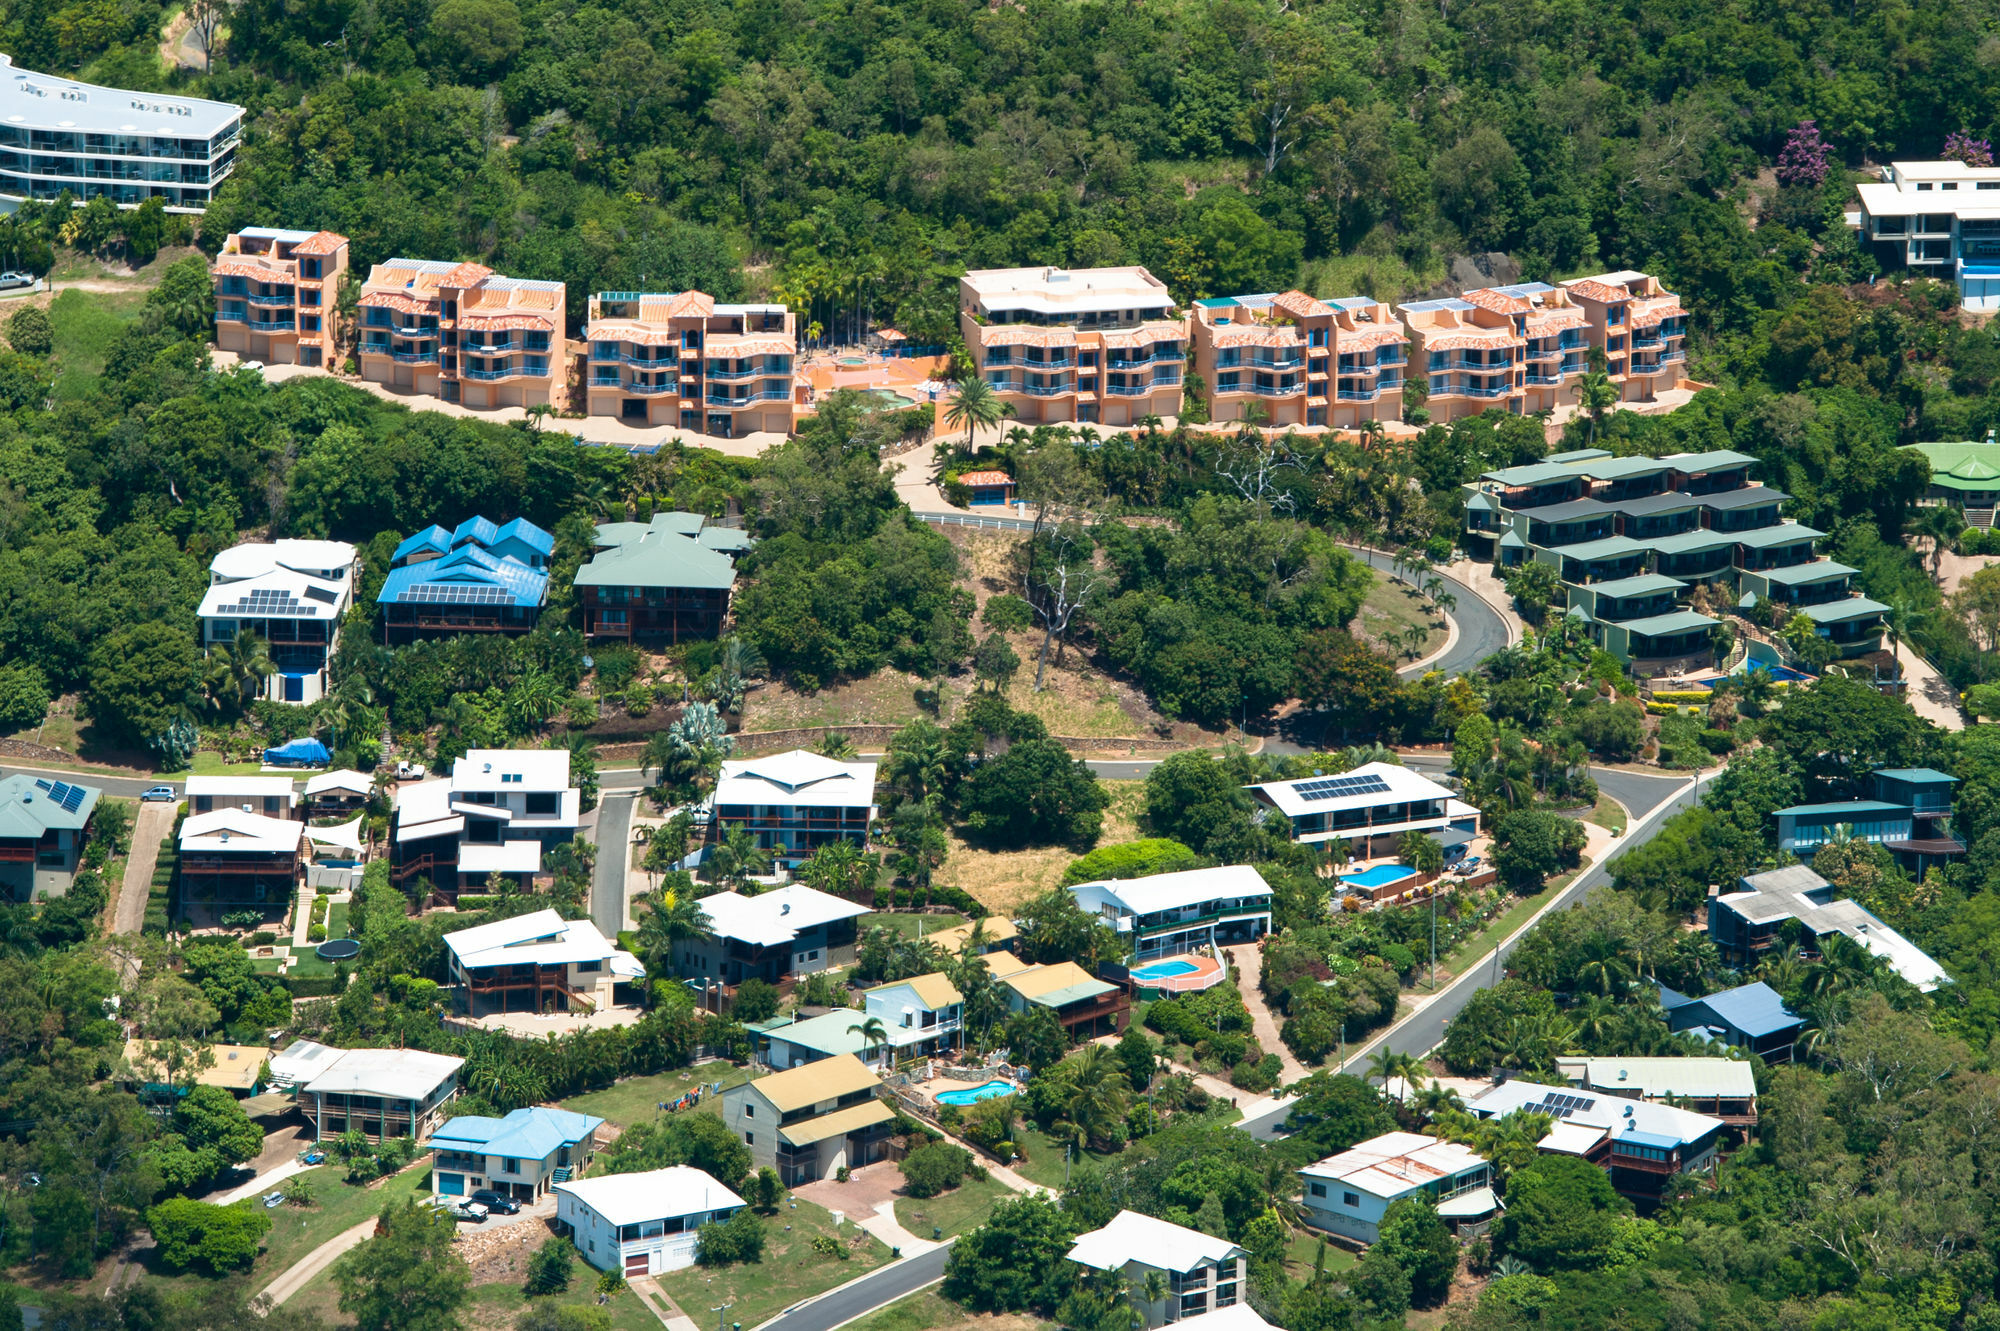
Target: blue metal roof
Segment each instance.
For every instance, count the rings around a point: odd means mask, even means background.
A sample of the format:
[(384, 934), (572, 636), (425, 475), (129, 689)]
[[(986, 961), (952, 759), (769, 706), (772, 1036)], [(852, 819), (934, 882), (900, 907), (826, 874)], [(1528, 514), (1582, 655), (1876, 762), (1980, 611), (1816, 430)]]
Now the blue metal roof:
[(511, 557), (495, 555), (476, 545), (465, 545), (442, 558), (391, 570), (377, 599), (379, 604), (508, 604), (523, 608), (540, 607), (546, 600), (548, 576)]
[(517, 517), (501, 525), (497, 532), (497, 541), (517, 540), (544, 555), (552, 555), (554, 542), (552, 534), (526, 519)]
[(392, 564), (401, 564), (408, 556), (426, 551), (431, 551), (441, 555), (451, 550), (451, 533), (437, 524), (433, 524), (407, 538), (397, 546), (392, 556)]
[(469, 542), (489, 547), (496, 543), (499, 538), (499, 530), (496, 524), (482, 516), (475, 516), (462, 521), (452, 534), (453, 547)]
[(1626, 1143), (1670, 1151), (1679, 1149), (1683, 1144), (1681, 1139), (1662, 1135), (1642, 1132), (1634, 1130), (1615, 1134), (1614, 1143)]
[(1802, 1019), (1785, 1008), (1781, 995), (1760, 981), (1692, 1000), (1706, 1006), (1717, 1018), (1750, 1037), (1769, 1035), (1802, 1024)]
[(552, 1107), (519, 1108), (500, 1119), (481, 1116), (462, 1116), (450, 1120), (433, 1133), (430, 1143), (433, 1149), (457, 1150), (520, 1159), (544, 1159), (564, 1145), (572, 1145), (588, 1138), (604, 1121), (599, 1118)]

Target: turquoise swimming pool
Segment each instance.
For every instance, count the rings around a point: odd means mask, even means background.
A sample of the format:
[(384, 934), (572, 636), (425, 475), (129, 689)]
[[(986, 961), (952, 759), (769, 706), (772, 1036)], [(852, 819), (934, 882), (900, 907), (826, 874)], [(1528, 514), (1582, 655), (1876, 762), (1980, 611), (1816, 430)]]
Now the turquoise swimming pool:
[(1371, 890), (1375, 890), (1414, 876), (1416, 871), (1406, 866), (1399, 865), (1380, 865), (1359, 873), (1340, 875), (1340, 881), (1346, 884)]
[(1132, 971), (1131, 975), (1134, 980), (1143, 981), (1152, 981), (1196, 973), (1201, 968), (1189, 962), (1178, 960), (1172, 960), (1151, 965)]
[(993, 1080), (979, 1086), (936, 1093), (935, 1098), (938, 1103), (959, 1106), (966, 1106), (985, 1100), (1014, 1094), (1016, 1089), (1014, 1083), (1003, 1080)]

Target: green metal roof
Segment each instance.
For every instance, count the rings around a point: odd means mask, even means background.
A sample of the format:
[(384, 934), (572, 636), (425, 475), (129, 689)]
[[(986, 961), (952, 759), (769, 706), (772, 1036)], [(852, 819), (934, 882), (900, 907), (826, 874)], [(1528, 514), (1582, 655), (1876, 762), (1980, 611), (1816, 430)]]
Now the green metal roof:
[(1674, 554), (1691, 553), (1734, 546), (1737, 542), (1734, 534), (1699, 529), (1656, 538), (1644, 538), (1651, 549), (1660, 554)]
[(1919, 767), (1917, 768), (1890, 768), (1878, 769), (1871, 775), (1911, 782), (1941, 782), (1956, 783), (1960, 778), (1933, 768)]
[(1467, 510), (1498, 511), (1501, 506), (1497, 497), (1487, 492), (1475, 489), (1467, 498), (1466, 503)]
[(2000, 488), (2000, 441), (1967, 441), (1955, 443), (1941, 442), (1920, 443), (1903, 446), (1924, 455), (1931, 464), (1931, 483), (1942, 488), (1969, 491), (1988, 491)]
[(1505, 534), (1500, 537), (1497, 545), (1501, 548), (1526, 548), (1527, 543), (1518, 532), (1510, 528)]
[(1909, 806), (1870, 800), (1821, 803), (1788, 807), (1774, 811), (1774, 816), (1792, 816), (1821, 817), (1895, 811), (1907, 811)]
[(1661, 473), (1672, 469), (1671, 464), (1657, 459), (1639, 456), (1595, 460), (1579, 465), (1577, 470), (1597, 480), (1607, 481)]
[(700, 522), (696, 515), (660, 514), (648, 524), (626, 523), (605, 524), (597, 527), (597, 541), (606, 547), (578, 570), (575, 585), (684, 588), (726, 590), (733, 587), (736, 575), (729, 555), (708, 548), (686, 531), (688, 517)]
[(1687, 632), (1712, 626), (1719, 621), (1692, 611), (1682, 610), (1648, 618), (1626, 622), (1617, 626), (1630, 633), (1651, 637)]
[(1594, 559), (1613, 558), (1624, 555), (1645, 553), (1649, 548), (1645, 543), (1626, 537), (1612, 536), (1593, 541), (1555, 548), (1566, 559)]
[(867, 1043), (861, 1035), (847, 1028), (865, 1023), (868, 1014), (858, 1009), (837, 1009), (830, 1012), (767, 1031), (769, 1038), (809, 1048), (830, 1056), (841, 1054), (861, 1054)]
[(1878, 601), (1862, 596), (1843, 600), (1802, 607), (1798, 610), (1818, 625), (1845, 622), (1871, 615), (1878, 616), (1887, 612), (1889, 607)]
[(1858, 570), (1835, 561), (1823, 559), (1802, 564), (1758, 572), (1752, 575), (1762, 577), (1776, 585), (1791, 587), (1801, 586), (1845, 576), (1853, 576)]
[(1543, 460), (1548, 463), (1579, 463), (1613, 456), (1610, 450), (1598, 448), (1583, 448), (1551, 454)]
[(1489, 480), (1511, 488), (1545, 484), (1567, 479), (1580, 479), (1584, 474), (1575, 467), (1546, 463), (1541, 463), (1507, 468), (1483, 473), (1481, 479)]
[(1566, 612), (1566, 617), (1578, 620), (1585, 623), (1594, 622), (1594, 618), (1589, 611), (1582, 604), (1578, 603), (1569, 606)]
[(1678, 470), (1686, 474), (1696, 474), (1755, 464), (1759, 460), (1752, 456), (1731, 450), (1713, 450), (1702, 452), (1674, 455), (1666, 459)]
[(52, 777), (38, 777), (18, 773), (0, 780), (0, 839), (39, 839), (47, 830), (82, 830), (93, 814), (100, 795), (99, 789)]
[(1072, 1003), (1101, 996), (1116, 991), (1117, 986), (1100, 980), (1086, 980), (1035, 997), (1027, 1001), (1041, 1006), (1057, 1009)]
[(1588, 589), (1599, 597), (1623, 598), (1670, 590), (1679, 591), (1687, 585), (1681, 580), (1661, 574), (1644, 574), (1590, 585)]
[(1772, 546), (1790, 544), (1803, 540), (1815, 540), (1824, 537), (1826, 533), (1797, 522), (1783, 522), (1773, 526), (1729, 534), (1734, 543), (1752, 548), (1766, 548)]

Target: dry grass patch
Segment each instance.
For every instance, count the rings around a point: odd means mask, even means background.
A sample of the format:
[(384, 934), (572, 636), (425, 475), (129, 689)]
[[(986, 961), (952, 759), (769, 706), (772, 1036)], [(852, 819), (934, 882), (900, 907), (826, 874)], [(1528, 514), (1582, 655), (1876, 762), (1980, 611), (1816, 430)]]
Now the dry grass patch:
[[(1055, 886), (1077, 853), (1066, 847), (1056, 846), (1010, 851), (995, 851), (972, 846), (953, 834), (948, 858), (938, 873), (938, 881), (961, 888), (994, 913), (1006, 913)], [(1144, 803), (1144, 782), (1116, 780), (1103, 782), (1113, 799), (1104, 814), (1103, 832), (1099, 844), (1114, 844), (1138, 837), (1138, 819)]]
[(742, 721), (743, 731), (761, 731), (852, 724), (902, 724), (922, 715), (914, 696), (924, 683), (916, 677), (896, 670), (885, 670), (865, 679), (843, 683), (809, 694), (778, 682), (769, 682), (747, 694)]
[[(1378, 570), (1374, 574), (1374, 583), (1364, 601), (1353, 625), (1356, 636), (1394, 659), (1419, 659), (1442, 646), (1449, 632), (1443, 620), (1420, 593)], [(1424, 644), (1414, 657), (1408, 654), (1404, 636), (1413, 626), (1426, 629)]]

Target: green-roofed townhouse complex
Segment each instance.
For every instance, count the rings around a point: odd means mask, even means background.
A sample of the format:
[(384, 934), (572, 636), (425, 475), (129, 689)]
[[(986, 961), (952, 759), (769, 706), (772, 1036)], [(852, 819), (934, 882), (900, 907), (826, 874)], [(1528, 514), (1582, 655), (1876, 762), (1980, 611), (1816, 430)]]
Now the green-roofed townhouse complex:
[(648, 522), (601, 523), (596, 529), (597, 554), (578, 570), (574, 583), (587, 637), (678, 643), (685, 638), (715, 638), (725, 620), (736, 577), (734, 558), (752, 543), (744, 530), (717, 525), (698, 514), (673, 512), (657, 514)]
[(2000, 441), (1990, 429), (1986, 438), (1978, 441), (1915, 443), (1903, 447), (1920, 454), (1930, 463), (1930, 483), (1921, 502), (1927, 505), (1950, 505), (1962, 509), (1969, 525), (1991, 529), (2000, 500)]
[(1534, 560), (1557, 570), (1570, 616), (1586, 625), (1593, 640), (1637, 673), (1656, 675), (1703, 669), (1713, 664), (1712, 630), (1719, 621), (1685, 605), (1692, 588), (1706, 584), (1742, 607), (1774, 601), (1809, 617), (1844, 656), (1858, 655), (1878, 646), (1886, 607), (1854, 592), (1855, 569), (1818, 557), (1815, 544), (1825, 533), (1780, 516), (1786, 493), (1749, 479), (1756, 459), (1727, 449), (1660, 458), (1618, 457), (1598, 448), (1559, 453), (1539, 463), (1490, 471), (1466, 486), (1465, 546), (1503, 571)]

